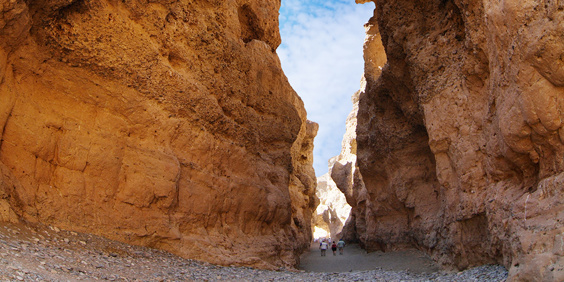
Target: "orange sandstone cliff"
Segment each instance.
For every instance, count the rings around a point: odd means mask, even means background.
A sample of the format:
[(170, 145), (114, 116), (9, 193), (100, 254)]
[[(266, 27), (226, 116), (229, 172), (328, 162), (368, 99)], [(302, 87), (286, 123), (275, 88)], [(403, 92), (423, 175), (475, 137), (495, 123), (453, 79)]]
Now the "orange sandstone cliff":
[(307, 121), (303, 103), (289, 85), (275, 51), (280, 42), (278, 30), (278, 12), (280, 1), (241, 0), (237, 1), (203, 0), (194, 1), (96, 0), (0, 0), (0, 220), (40, 222), (71, 230), (93, 233), (130, 243), (161, 248), (186, 257), (227, 265), (232, 264), (271, 268), (295, 266), (301, 251), (309, 246), (314, 198), (315, 177), (312, 166), (312, 143), (318, 125)]
[(402, 1), (377, 0), (375, 15), (367, 25), (368, 34), (365, 46), (365, 84), (359, 96), (355, 146), (356, 160), (335, 164), (332, 175), (353, 208), (344, 235), (358, 240), (369, 249), (390, 249), (412, 246), (425, 250), (444, 265), (461, 268), (490, 263), (501, 263), (510, 270), (510, 280), (527, 281), (564, 281), (564, 24), (564, 1), (535, 0), (515, 1), (470, 0)]

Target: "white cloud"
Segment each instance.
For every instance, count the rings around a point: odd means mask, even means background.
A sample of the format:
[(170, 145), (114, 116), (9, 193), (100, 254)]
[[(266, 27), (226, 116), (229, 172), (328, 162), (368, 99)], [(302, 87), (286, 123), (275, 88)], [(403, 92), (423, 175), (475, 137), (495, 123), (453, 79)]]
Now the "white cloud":
[(282, 44), (277, 51), (281, 60), (283, 69), (293, 87), (303, 100), (308, 114), (308, 119), (319, 123), (320, 128), (314, 143), (314, 167), (318, 176), (327, 172), (327, 163), (328, 159), (340, 153), (342, 136), (345, 132), (345, 120), (352, 108), (350, 97), (359, 89), (360, 81), (364, 67), (362, 48), (365, 35), (363, 24), (373, 15), (374, 4), (357, 5), (351, 0), (324, 1), (320, 0), (283, 0), (280, 17)]

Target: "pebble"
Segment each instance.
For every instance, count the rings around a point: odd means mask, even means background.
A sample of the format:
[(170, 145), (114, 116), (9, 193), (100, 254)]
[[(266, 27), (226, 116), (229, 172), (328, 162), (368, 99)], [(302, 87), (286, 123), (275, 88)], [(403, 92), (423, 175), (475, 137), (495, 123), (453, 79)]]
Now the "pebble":
[[(320, 281), (437, 281), (441, 282), (452, 281), (506, 281), (507, 273), (504, 267), (497, 265), (486, 265), (459, 272), (414, 273), (409, 271), (389, 271), (381, 269), (336, 273), (319, 273), (282, 269), (275, 271), (262, 270), (245, 267), (224, 267), (182, 258), (163, 251), (137, 246), (132, 246), (95, 236), (46, 227), (37, 231), (55, 239), (47, 243), (43, 236), (40, 242), (31, 237), (27, 238), (20, 234), (31, 232), (24, 230), (17, 234), (7, 230), (15, 230), (15, 226), (0, 228), (0, 234), (5, 241), (0, 242), (0, 247), (4, 244), (15, 248), (20, 256), (16, 257), (12, 251), (4, 249), (0, 256), (8, 266), (0, 267), (0, 281), (65, 281), (69, 280), (152, 281)], [(80, 244), (69, 244), (68, 236), (74, 236), (72, 241)], [(10, 225), (1, 222), (0, 225)]]

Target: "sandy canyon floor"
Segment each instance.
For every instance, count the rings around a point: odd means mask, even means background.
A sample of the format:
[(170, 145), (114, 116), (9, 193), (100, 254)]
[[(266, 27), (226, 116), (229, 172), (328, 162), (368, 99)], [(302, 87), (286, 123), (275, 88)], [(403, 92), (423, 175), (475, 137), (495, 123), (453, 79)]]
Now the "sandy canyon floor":
[(429, 258), (422, 252), (415, 250), (411, 250), (391, 252), (374, 252), (368, 253), (355, 244), (346, 246), (343, 255), (340, 255), (338, 250), (334, 256), (329, 249), (326, 256), (321, 256), (318, 246), (315, 242), (309, 252), (302, 255), (301, 260), (300, 269), (312, 272), (341, 272), (364, 271), (379, 269), (391, 271), (407, 271), (422, 274), (431, 274), (439, 271), (439, 267)]
[(368, 254), (354, 245), (347, 246), (344, 255), (333, 256), (330, 251), (326, 257), (321, 257), (317, 248), (313, 244), (311, 251), (302, 256), (301, 270), (289, 270), (271, 271), (240, 267), (224, 267), (182, 258), (163, 251), (129, 245), (95, 236), (62, 230), (53, 227), (39, 226), (31, 227), (0, 222), (0, 281), (75, 281), (79, 280), (92, 281), (100, 280), (119, 281), (301, 281), (504, 281), (507, 276), (506, 270), (500, 266), (484, 266), (460, 272), (441, 272), (433, 262), (420, 252), (412, 251), (389, 253), (374, 252)]

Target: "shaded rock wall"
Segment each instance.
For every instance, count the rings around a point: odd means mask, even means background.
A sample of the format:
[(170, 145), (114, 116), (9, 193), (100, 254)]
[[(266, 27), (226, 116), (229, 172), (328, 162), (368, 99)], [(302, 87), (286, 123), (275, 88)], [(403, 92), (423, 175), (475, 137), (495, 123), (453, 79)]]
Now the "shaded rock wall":
[[(520, 1), (394, 1), (380, 0), (376, 2), (375, 16), (367, 26), (377, 26), (380, 34), (368, 33), (367, 43), (380, 36), (382, 45), (365, 45), (366, 87), (360, 95), (357, 134), (358, 164), (367, 193), (363, 211), (352, 209), (364, 215), (364, 221), (356, 221), (358, 236), (369, 249), (388, 249), (410, 245), (425, 249), (445, 265), (453, 265), (459, 268), (488, 263), (501, 263), (510, 269), (510, 279), (560, 281), (564, 279), (564, 263), (561, 244), (564, 228), (563, 180), (564, 158), (563, 136), (564, 74), (564, 1)], [(377, 50), (384, 47), (387, 61), (380, 74), (375, 70), (373, 62), (383, 58)], [(357, 196), (352, 202), (361, 202)]]
[[(370, 240), (358, 237), (367, 237), (366, 226), (367, 204), (371, 204), (367, 199), (367, 191), (357, 165), (357, 157), (356, 153), (357, 149), (356, 133), (358, 108), (360, 91), (357, 91), (352, 97), (353, 109), (347, 118), (346, 123), (346, 131), (342, 141), (342, 149), (339, 155), (331, 159), (329, 167), (330, 176), (351, 207), (351, 209), (344, 226), (340, 237), (347, 242), (351, 242), (360, 243), (362, 247), (366, 247), (362, 244)], [(366, 26), (369, 34), (372, 26), (369, 22)], [(361, 88), (366, 87), (364, 78), (361, 84)], [(370, 46), (369, 40), (364, 46)], [(382, 49), (380, 54), (384, 54)]]
[[(358, 169), (356, 152), (357, 148), (356, 139), (356, 133), (358, 106), (360, 91), (357, 91), (352, 97), (353, 109), (346, 119), (346, 131), (343, 137), (341, 153), (329, 160), (329, 171), (328, 176), (334, 184), (350, 206), (350, 210), (346, 217), (345, 224), (339, 236), (347, 242), (354, 242), (362, 244), (367, 240), (360, 240), (357, 236), (366, 236), (365, 224), (366, 208), (366, 189), (363, 183), (362, 177)], [(371, 24), (367, 24), (367, 33), (370, 33)], [(366, 85), (363, 78), (361, 85), (362, 89)], [(370, 45), (368, 40), (366, 46)], [(379, 54), (384, 54), (383, 50)]]
[(269, 268), (296, 266), (298, 252), (309, 247), (315, 181), (311, 152), (317, 124), (307, 122), (303, 103), (289, 85), (275, 51), (280, 42), (278, 27), (279, 1), (171, 1), (157, 2), (141, 0), (114, 1), (66, 0), (38, 1), (0, 0), (0, 126), (1, 210), (10, 203), (11, 212), (1, 212), (4, 220), (15, 213), (25, 220), (52, 224), (66, 229), (94, 233), (127, 242), (165, 249), (183, 256), (215, 263), (246, 265)]

